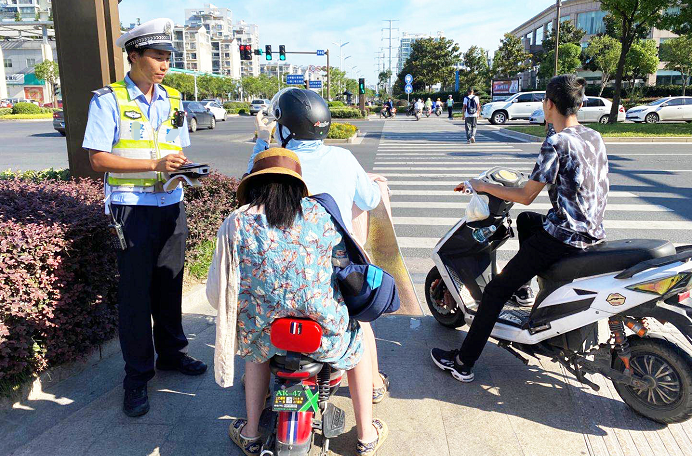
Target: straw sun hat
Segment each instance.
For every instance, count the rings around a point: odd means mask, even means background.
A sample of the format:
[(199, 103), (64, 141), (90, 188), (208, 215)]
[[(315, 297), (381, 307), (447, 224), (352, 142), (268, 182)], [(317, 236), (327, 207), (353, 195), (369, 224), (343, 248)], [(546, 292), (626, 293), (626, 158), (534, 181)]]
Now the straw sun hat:
[(237, 197), (240, 205), (244, 205), (248, 203), (247, 198), (247, 191), (248, 183), (258, 176), (263, 175), (285, 175), (290, 176), (296, 179), (302, 184), (304, 191), (304, 196), (308, 196), (308, 189), (302, 177), (302, 172), (299, 158), (295, 153), (287, 149), (281, 148), (271, 148), (256, 155), (254, 159), (252, 171), (242, 179), (237, 189)]

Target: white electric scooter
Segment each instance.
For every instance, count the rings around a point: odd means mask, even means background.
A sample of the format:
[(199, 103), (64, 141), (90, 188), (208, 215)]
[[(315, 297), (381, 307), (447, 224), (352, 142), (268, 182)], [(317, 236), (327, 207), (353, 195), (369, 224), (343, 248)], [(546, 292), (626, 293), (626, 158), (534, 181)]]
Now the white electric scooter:
[[(537, 277), (540, 290), (532, 309), (506, 305), (491, 334), (499, 344), (524, 362), (529, 363), (519, 352), (533, 356), (544, 355), (560, 363), (581, 382), (598, 391), (598, 386), (586, 378), (584, 374), (600, 374), (611, 380), (625, 403), (638, 413), (660, 423), (680, 422), (692, 417), (692, 357), (681, 346), (650, 334), (646, 319), (653, 318), (663, 323), (670, 322), (692, 343), (692, 261), (692, 246), (677, 247), (665, 240), (630, 239), (604, 242), (558, 262)], [(467, 222), (464, 217), (437, 243), (432, 256), (436, 266), (428, 273), (425, 286), (426, 300), (432, 314), (441, 325), (454, 328), (471, 324), (485, 287), (497, 272), (496, 251), (514, 234), (509, 213), (514, 204), (487, 194), (490, 216), (483, 221)], [(497, 167), (484, 172), (478, 179), (510, 187), (522, 187), (527, 181), (526, 175), (511, 169)], [(599, 341), (598, 321), (608, 320), (610, 338)], [(483, 229), (482, 234), (492, 233), (487, 238), (474, 232)]]

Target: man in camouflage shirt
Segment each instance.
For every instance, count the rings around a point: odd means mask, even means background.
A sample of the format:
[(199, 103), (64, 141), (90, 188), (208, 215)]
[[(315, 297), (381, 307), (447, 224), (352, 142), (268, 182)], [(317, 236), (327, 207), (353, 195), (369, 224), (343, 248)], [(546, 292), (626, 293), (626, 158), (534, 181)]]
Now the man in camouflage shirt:
[[(500, 273), (486, 286), (477, 312), (470, 329), (460, 349), (448, 351), (437, 348), (432, 349), (431, 356), (437, 366), (450, 372), (458, 381), (469, 382), (474, 378), (472, 368), (479, 357), (506, 302), (518, 289), (559, 260), (576, 253), (603, 240), (605, 236), (603, 221), (609, 187), (607, 154), (601, 135), (595, 131), (578, 123), (576, 114), (582, 103), (586, 81), (573, 75), (563, 75), (552, 78), (547, 87), (543, 107), (546, 121), (553, 124), (555, 132), (544, 141), (537, 162), (528, 182), (523, 188), (510, 188), (474, 180), (469, 181), (475, 191), (488, 193), (504, 200), (530, 205), (547, 184), (552, 208), (546, 216), (533, 212), (522, 212), (517, 219), (520, 249)], [(455, 190), (464, 190), (464, 184), (460, 184)]]

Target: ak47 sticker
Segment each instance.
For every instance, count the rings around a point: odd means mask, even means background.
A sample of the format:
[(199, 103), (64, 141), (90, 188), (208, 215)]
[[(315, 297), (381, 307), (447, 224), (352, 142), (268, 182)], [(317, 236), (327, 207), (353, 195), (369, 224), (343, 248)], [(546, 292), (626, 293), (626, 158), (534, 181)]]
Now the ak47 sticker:
[(612, 306), (619, 306), (624, 305), (626, 301), (626, 297), (618, 293), (612, 293), (607, 297), (606, 301)]
[(127, 117), (131, 119), (139, 119), (143, 116), (141, 114), (135, 111), (127, 111), (123, 114)]
[(318, 400), (319, 395), (317, 389), (313, 389), (306, 385), (298, 384), (286, 389), (279, 389), (275, 391), (274, 401), (271, 409), (275, 411), (296, 412), (301, 412), (312, 411), (316, 413), (319, 407)]

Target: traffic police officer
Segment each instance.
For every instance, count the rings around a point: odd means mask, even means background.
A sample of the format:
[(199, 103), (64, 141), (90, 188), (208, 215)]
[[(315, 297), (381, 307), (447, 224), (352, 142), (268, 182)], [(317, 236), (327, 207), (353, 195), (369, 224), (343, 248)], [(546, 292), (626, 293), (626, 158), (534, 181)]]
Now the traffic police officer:
[[(186, 239), (188, 232), (181, 185), (169, 192), (162, 190), (167, 174), (181, 167), (187, 160), (182, 150), (190, 144), (180, 93), (174, 89), (160, 84), (169, 68), (170, 55), (174, 50), (172, 43), (173, 22), (169, 19), (154, 19), (135, 28), (118, 38), (115, 44), (126, 49), (131, 68), (125, 79), (96, 91), (90, 105), (83, 147), (89, 151), (92, 169), (105, 173), (106, 211), (113, 222), (116, 245), (122, 245), (117, 254), (120, 278), (118, 294), (120, 344), (125, 362), (124, 397), (123, 411), (129, 416), (141, 416), (149, 410), (146, 384), (154, 375), (154, 368), (161, 370), (176, 370), (188, 375), (200, 375), (208, 366), (186, 354), (188, 342), (183, 331), (181, 303)], [(158, 356), (154, 364), (154, 349)]]

